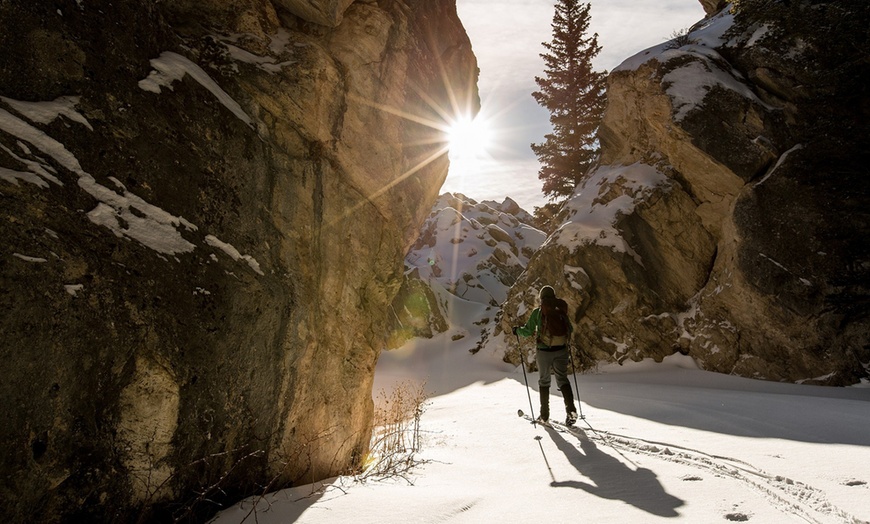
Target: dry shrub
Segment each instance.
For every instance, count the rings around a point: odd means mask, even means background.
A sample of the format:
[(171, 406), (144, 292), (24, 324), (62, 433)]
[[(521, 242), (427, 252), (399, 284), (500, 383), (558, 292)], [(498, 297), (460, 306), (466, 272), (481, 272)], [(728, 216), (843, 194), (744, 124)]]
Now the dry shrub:
[(362, 466), (363, 470), (358, 476), (360, 480), (399, 477), (411, 482), (406, 475), (416, 465), (420, 463), (416, 456), (421, 451), (422, 443), (421, 439), (420, 420), (428, 404), (428, 396), (425, 390), (425, 383), (414, 383), (410, 381), (405, 381), (396, 385), (390, 394), (382, 389), (375, 399), (375, 403), (372, 438), (369, 452)]

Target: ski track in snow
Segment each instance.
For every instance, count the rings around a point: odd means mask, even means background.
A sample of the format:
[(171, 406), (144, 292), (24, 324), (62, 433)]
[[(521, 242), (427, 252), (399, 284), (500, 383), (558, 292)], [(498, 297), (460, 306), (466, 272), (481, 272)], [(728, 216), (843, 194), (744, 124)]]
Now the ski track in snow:
[[(716, 476), (735, 480), (769, 500), (773, 506), (787, 515), (792, 515), (814, 524), (840, 523), (851, 524), (868, 524), (836, 506), (829, 501), (824, 491), (807, 484), (779, 475), (773, 475), (741, 459), (710, 454), (700, 450), (669, 443), (651, 441), (636, 437), (596, 430), (585, 418), (578, 421), (574, 429), (552, 422), (548, 425), (557, 431), (573, 435), (579, 440), (586, 439), (609, 447), (625, 458), (624, 452), (688, 466), (708, 472)], [(699, 481), (704, 479), (697, 477), (690, 477), (683, 480)], [(525, 420), (531, 422), (529, 415), (524, 415)], [(727, 520), (734, 520), (727, 515)]]

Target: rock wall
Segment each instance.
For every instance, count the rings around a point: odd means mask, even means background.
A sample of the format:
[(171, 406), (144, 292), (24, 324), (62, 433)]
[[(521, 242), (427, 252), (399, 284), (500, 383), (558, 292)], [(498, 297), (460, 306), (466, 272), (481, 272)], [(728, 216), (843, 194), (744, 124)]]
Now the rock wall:
[(170, 520), (185, 517), (200, 519), (217, 507), (212, 503), (337, 474), (358, 465), (369, 445), (372, 371), (386, 338), (386, 312), (402, 281), (403, 258), (446, 175), (446, 157), (423, 162), (440, 148), (435, 131), (401, 115), (438, 119), (438, 109), (450, 107), (448, 92), (476, 100), (477, 65), (451, 0), (270, 1), (266, 0), (152, 2), (92, 0), (54, 4), (16, 0), (0, 3), (0, 238), (0, 374), (0, 440), (3, 444), (0, 517), (11, 522)]
[[(849, 89), (832, 74), (848, 79), (867, 68), (834, 52), (836, 42), (861, 37), (861, 33), (820, 33), (816, 40), (796, 35), (793, 23), (779, 28), (774, 21), (737, 24), (729, 9), (697, 25), (686, 37), (650, 49), (627, 60), (609, 76), (607, 110), (599, 133), (602, 149), (601, 160), (561, 211), (562, 224), (532, 261), (505, 306), (501, 329), (507, 331), (520, 312), (531, 305), (538, 287), (550, 283), (570, 302), (578, 328), (573, 341), (585, 368), (601, 361), (663, 357), (678, 351), (693, 356), (705, 369), (763, 379), (835, 385), (853, 384), (868, 375), (870, 348), (867, 277), (870, 264), (865, 240), (868, 232), (866, 157), (867, 107), (860, 85)], [(834, 25), (825, 22), (824, 6), (800, 4), (815, 12), (816, 33)], [(866, 20), (868, 8), (853, 3), (848, 19)]]

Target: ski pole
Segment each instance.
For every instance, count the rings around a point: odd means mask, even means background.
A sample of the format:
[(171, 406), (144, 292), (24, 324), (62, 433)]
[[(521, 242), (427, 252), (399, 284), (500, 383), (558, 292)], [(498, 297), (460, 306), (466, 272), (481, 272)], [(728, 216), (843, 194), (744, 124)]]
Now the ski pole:
[(572, 347), (569, 344), (568, 349), (572, 370), (574, 378), (575, 389), (578, 405), (579, 418), (584, 421), (585, 417), (582, 412), (582, 405), (579, 392), (579, 387), (576, 375), (576, 368), (574, 363)]
[(522, 350), (522, 346), (520, 342), (519, 335), (516, 333), (514, 333), (517, 339), (518, 347), (520, 351), (521, 359), (521, 366), (523, 371), (524, 381), (527, 389), (527, 393), (529, 401), (530, 407), (530, 412), (532, 420), (532, 424), (536, 426), (536, 421), (533, 408), (528, 381), (525, 368), (526, 364), (525, 354)]

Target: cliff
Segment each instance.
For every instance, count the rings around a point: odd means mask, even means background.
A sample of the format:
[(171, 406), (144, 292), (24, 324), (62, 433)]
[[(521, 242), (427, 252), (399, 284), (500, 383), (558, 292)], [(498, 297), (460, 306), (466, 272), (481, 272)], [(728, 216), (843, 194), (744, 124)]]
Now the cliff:
[(866, 58), (868, 7), (857, 2), (816, 2), (768, 3), (741, 1), (742, 12), (717, 2), (702, 2), (710, 15), (684, 36), (637, 54), (615, 69), (608, 78), (608, 104), (600, 131), (601, 159), (560, 212), (561, 225), (532, 260), (505, 305), (501, 328), (506, 333), (543, 284), (553, 284), (575, 313), (574, 347), (586, 369), (598, 362), (663, 358), (678, 351), (692, 356), (704, 369), (771, 380), (846, 386), (867, 376), (870, 363), (870, 318), (868, 314), (868, 176)]
[(476, 63), (452, 0), (226, 0), (155, 2), (89, 0), (54, 4), (17, 0), (0, 3), (0, 236), (0, 373), (1, 437), (0, 512), (4, 521), (68, 521), (115, 522), (200, 517), (215, 509), (213, 502), (338, 474), (359, 465), (369, 445), (372, 370), (386, 339), (387, 310), (402, 281), (402, 262), (446, 175), (446, 156), (438, 156), (438, 131), (417, 122), (438, 122), (453, 96), (476, 100)]

